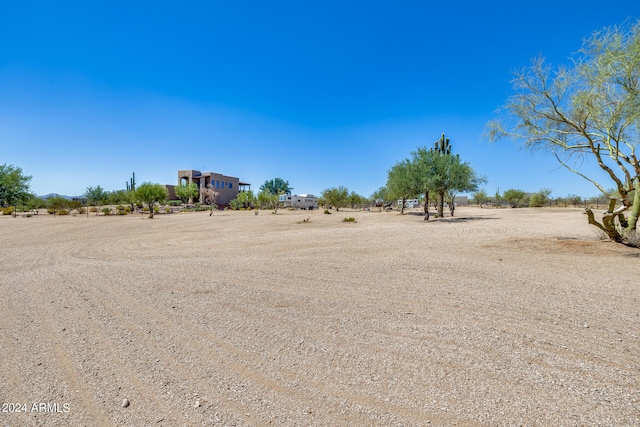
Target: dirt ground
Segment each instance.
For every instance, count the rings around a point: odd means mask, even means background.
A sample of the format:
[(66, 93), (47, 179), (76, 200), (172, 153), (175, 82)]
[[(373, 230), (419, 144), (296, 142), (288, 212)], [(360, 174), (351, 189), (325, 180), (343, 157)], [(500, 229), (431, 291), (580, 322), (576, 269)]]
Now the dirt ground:
[[(486, 209), (460, 207), (454, 217), (425, 221), (416, 213), (341, 211), (326, 216), (321, 211), (229, 212), (156, 215), (153, 221), (135, 214), (123, 217), (38, 215), (30, 218), (0, 217), (2, 236), (0, 266), (0, 426), (189, 426), (210, 425), (231, 426), (639, 426), (640, 417), (640, 251), (601, 240), (580, 209)], [(347, 216), (358, 219), (354, 224), (340, 221)]]

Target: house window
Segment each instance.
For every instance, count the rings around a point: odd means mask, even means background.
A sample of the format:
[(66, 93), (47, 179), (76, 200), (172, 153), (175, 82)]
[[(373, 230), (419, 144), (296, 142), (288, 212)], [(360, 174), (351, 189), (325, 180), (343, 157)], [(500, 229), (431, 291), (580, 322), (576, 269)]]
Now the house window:
[(220, 184), (220, 181), (216, 181), (216, 188), (219, 188)]
[(229, 183), (229, 189), (230, 189), (234, 188), (232, 187), (232, 183)]

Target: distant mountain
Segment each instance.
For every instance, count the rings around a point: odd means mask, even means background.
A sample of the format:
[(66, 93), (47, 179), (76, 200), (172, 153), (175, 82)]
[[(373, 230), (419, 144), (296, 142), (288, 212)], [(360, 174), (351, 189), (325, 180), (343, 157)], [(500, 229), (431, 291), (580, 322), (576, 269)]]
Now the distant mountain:
[(57, 193), (50, 193), (48, 194), (37, 197), (39, 197), (43, 199), (48, 199), (52, 197), (61, 197), (68, 200), (74, 200), (83, 199), (86, 197), (82, 196), (73, 196), (61, 195)]

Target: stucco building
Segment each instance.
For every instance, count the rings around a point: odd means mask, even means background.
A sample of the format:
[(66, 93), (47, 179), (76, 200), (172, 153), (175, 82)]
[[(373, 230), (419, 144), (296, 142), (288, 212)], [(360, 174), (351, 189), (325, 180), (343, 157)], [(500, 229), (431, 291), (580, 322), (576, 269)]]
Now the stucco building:
[(178, 173), (178, 185), (187, 185), (194, 182), (200, 190), (200, 194), (197, 200), (193, 200), (193, 202), (206, 202), (204, 199), (203, 190), (211, 186), (212, 189), (219, 193), (215, 203), (218, 205), (228, 205), (230, 201), (237, 197), (238, 193), (250, 189), (250, 184), (242, 182), (236, 177), (232, 177), (213, 172), (203, 172), (196, 170), (180, 170)]

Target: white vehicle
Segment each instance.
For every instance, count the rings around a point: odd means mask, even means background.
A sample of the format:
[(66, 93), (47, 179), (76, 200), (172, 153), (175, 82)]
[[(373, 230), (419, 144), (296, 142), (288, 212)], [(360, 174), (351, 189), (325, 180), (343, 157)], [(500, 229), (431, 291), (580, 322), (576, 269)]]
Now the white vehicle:
[(281, 195), (278, 200), (283, 203), (284, 207), (298, 208), (302, 209), (306, 209), (310, 210), (318, 208), (318, 198), (311, 194), (303, 194), (297, 195)]
[[(407, 199), (405, 202), (404, 207), (407, 208), (418, 208), (420, 204), (419, 200), (417, 199)], [(399, 200), (397, 201), (398, 207), (402, 207), (402, 200)]]

